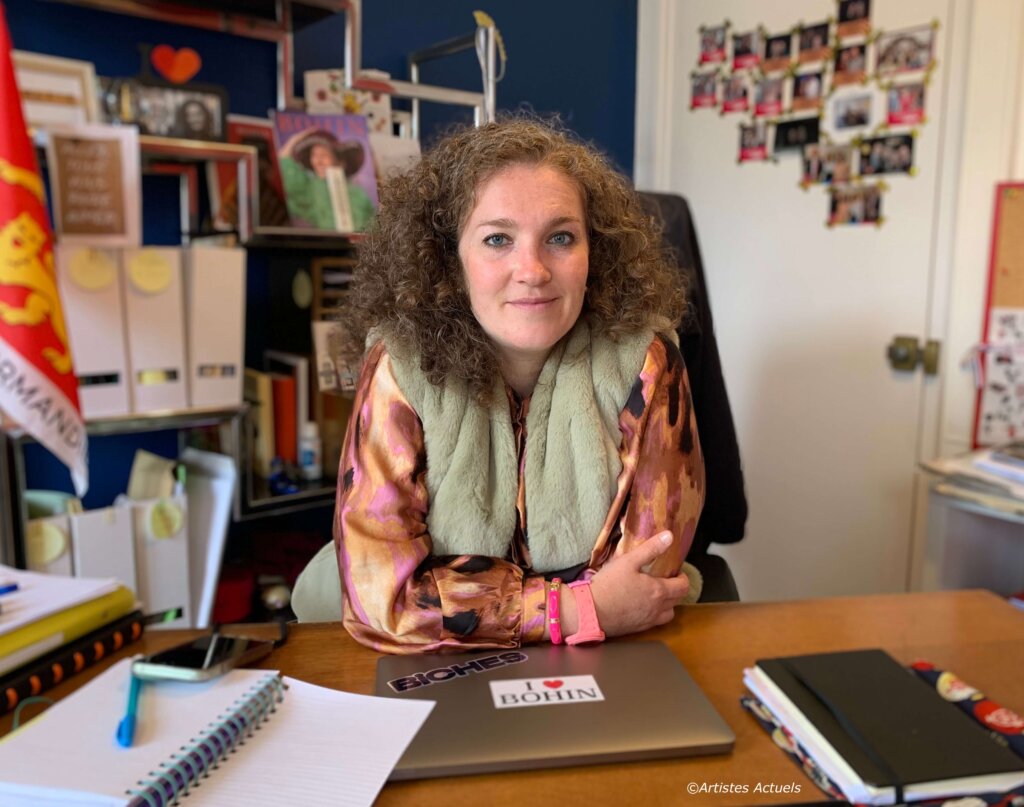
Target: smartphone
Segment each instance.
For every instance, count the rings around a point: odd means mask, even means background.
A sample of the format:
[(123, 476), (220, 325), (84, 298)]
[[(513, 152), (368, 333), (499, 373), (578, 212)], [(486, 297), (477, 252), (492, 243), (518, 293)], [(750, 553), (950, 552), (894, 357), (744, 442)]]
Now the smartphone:
[(142, 680), (172, 680), (196, 682), (212, 679), (234, 668), (250, 664), (268, 655), (275, 646), (274, 641), (227, 636), (214, 633), (175, 647), (145, 656), (133, 662), (132, 673)]

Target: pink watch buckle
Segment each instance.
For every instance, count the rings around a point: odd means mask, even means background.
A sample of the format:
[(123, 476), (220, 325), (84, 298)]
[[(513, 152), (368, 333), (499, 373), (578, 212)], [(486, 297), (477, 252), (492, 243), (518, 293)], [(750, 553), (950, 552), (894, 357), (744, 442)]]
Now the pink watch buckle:
[(570, 583), (568, 587), (573, 592), (577, 608), (578, 622), (578, 629), (576, 633), (566, 639), (566, 644), (575, 645), (587, 642), (602, 642), (606, 637), (600, 626), (590, 587), (590, 580)]

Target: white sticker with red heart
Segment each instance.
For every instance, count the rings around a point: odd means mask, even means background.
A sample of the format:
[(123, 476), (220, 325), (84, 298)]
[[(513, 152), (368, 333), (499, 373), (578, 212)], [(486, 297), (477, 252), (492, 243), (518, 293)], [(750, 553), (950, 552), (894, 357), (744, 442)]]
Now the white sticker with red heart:
[(499, 709), (532, 706), (542, 706), (562, 704), (575, 704), (601, 701), (605, 699), (593, 675), (579, 675), (554, 678), (538, 678), (489, 681), (495, 708)]

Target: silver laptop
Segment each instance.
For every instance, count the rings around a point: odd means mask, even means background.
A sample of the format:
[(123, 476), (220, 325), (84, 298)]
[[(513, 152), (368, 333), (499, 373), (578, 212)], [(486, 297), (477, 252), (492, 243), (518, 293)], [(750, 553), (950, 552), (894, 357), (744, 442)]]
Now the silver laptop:
[(435, 700), (438, 704), (393, 771), (391, 780), (409, 779), (722, 753), (731, 751), (736, 737), (667, 646), (657, 642), (612, 642), (592, 647), (542, 646), (454, 655), (388, 656), (377, 661), (376, 693), (381, 696)]

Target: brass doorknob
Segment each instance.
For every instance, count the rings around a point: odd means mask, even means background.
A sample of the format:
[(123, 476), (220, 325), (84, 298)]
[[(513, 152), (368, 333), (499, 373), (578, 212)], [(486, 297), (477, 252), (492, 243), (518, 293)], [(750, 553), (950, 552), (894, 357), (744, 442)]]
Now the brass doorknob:
[(925, 375), (936, 375), (938, 370), (940, 351), (940, 343), (936, 340), (928, 340), (924, 346), (919, 346), (917, 338), (912, 336), (896, 336), (887, 348), (887, 355), (890, 365), (896, 370), (907, 372), (913, 371), (919, 364), (923, 364)]

